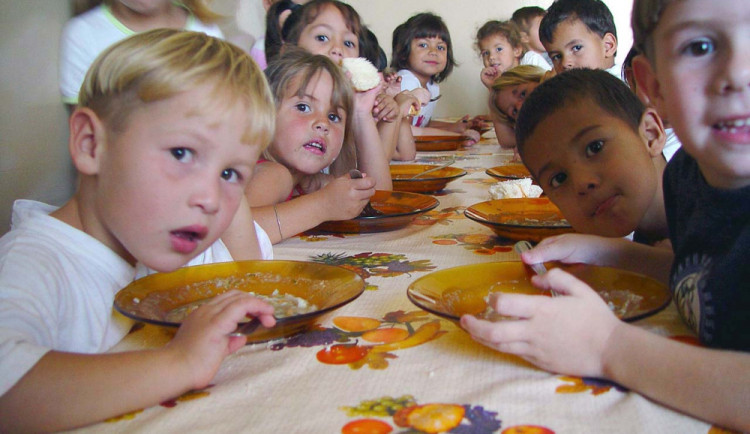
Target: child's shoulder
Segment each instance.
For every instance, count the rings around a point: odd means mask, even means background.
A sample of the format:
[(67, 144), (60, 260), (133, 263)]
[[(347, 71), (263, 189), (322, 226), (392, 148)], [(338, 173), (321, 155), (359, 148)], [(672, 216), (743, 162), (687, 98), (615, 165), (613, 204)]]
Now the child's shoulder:
[(551, 70), (551, 66), (544, 56), (534, 51), (528, 50), (522, 57), (519, 62), (520, 65), (531, 65), (539, 67), (547, 71)]
[(251, 206), (262, 206), (277, 203), (287, 199), (295, 186), (294, 177), (288, 168), (282, 164), (271, 160), (261, 159), (257, 163), (249, 184), (246, 190)]

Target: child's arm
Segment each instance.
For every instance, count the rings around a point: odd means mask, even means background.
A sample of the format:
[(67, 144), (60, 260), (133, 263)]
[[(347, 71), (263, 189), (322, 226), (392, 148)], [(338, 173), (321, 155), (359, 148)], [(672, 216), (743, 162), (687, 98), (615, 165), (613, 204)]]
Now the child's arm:
[(310, 229), (325, 221), (345, 220), (357, 217), (375, 191), (375, 181), (368, 177), (360, 179), (351, 179), (348, 174), (338, 178), (333, 179), (319, 190), (298, 196), (291, 200), (253, 208), (253, 213), (258, 223), (267, 232), (272, 243), (277, 243), (285, 239)]
[(378, 122), (378, 128), (389, 159), (405, 161), (413, 160), (416, 155), (416, 150), (413, 137), (411, 134), (410, 124), (407, 116), (413, 110), (418, 111), (421, 106), (420, 100), (411, 91), (404, 91), (397, 94), (392, 98), (396, 106), (396, 112), (391, 116), (392, 122)]
[(618, 320), (599, 296), (585, 284), (562, 270), (554, 269), (542, 276), (535, 276), (532, 281), (537, 287), (556, 290), (564, 296), (558, 297), (529, 296), (517, 294), (492, 295), (490, 303), (499, 314), (518, 317), (523, 319), (494, 322), (479, 320), (469, 315), (462, 317), (461, 324), (478, 341), (500, 351), (518, 355), (540, 367), (551, 372), (580, 376), (605, 377), (668, 406), (723, 426), (745, 430), (750, 429), (750, 414), (746, 411), (750, 395), (750, 354), (701, 348), (666, 339)]
[(398, 140), (396, 149), (392, 157), (393, 160), (406, 161), (413, 161), (416, 157), (416, 145), (414, 137), (412, 133), (411, 124), (409, 118), (404, 118), (399, 125), (398, 134)]
[(392, 182), (389, 165), (389, 161), (386, 157), (386, 152), (382, 144), (375, 120), (372, 115), (376, 96), (380, 93), (380, 85), (366, 92), (355, 92), (355, 98), (352, 127), (354, 140), (356, 144), (357, 154), (357, 168), (375, 181), (376, 188), (382, 190), (392, 190)]
[(659, 248), (629, 241), (623, 238), (610, 238), (593, 235), (579, 234), (566, 234), (546, 238), (531, 250), (521, 255), (522, 260), (527, 264), (551, 261), (559, 261), (565, 263), (586, 263), (603, 266), (611, 266), (647, 275), (667, 284), (669, 280), (669, 274), (673, 258), (673, 253), (671, 249)]
[(238, 291), (230, 291), (215, 298), (189, 315), (171, 342), (159, 349), (120, 353), (88, 355), (51, 351), (44, 355), (25, 376), (0, 398), (0, 431), (53, 431), (81, 426), (121, 414), (154, 405), (193, 389), (205, 388), (213, 378), (223, 359), (243, 346), (247, 338), (228, 336), (236, 329), (238, 322), (247, 316), (259, 316), (264, 327), (272, 327), (275, 323), (272, 307), (265, 302)]
[(252, 212), (246, 197), (243, 197), (236, 213), (230, 225), (221, 236), (223, 242), (229, 251), (232, 257), (235, 261), (242, 260), (257, 260), (262, 259), (262, 255), (253, 219)]

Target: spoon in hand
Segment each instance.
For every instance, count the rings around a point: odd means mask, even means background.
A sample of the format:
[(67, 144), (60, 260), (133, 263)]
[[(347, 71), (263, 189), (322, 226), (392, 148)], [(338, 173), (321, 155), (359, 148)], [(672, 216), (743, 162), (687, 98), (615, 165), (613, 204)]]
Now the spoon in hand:
[[(384, 214), (370, 205), (371, 204), (369, 200), (360, 214), (360, 217), (371, 217), (380, 215)], [(362, 174), (358, 169), (353, 169), (349, 171), (350, 179), (359, 179), (364, 178)]]
[[(531, 250), (532, 246), (529, 242), (524, 240), (518, 242), (514, 245), (514, 249), (519, 255), (526, 251)], [(536, 263), (534, 264), (530, 264), (530, 266), (535, 273), (540, 276), (546, 273), (547, 270), (543, 263)], [(553, 290), (550, 290), (553, 297), (560, 295), (560, 294)]]

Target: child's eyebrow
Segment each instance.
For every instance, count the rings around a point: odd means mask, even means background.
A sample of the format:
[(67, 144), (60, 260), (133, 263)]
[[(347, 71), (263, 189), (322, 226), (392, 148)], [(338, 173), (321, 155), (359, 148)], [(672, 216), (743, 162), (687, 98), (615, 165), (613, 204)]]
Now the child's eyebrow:
[[(598, 124), (594, 124), (583, 128), (576, 133), (568, 142), (562, 145), (568, 145), (573, 144), (580, 140), (586, 134), (601, 127), (602, 126)], [(552, 162), (547, 162), (542, 166), (536, 174), (532, 173), (532, 174), (536, 179), (540, 179), (542, 174), (548, 169)]]
[(565, 44), (565, 47), (568, 48), (575, 45), (581, 44), (584, 41), (580, 39), (574, 39)]

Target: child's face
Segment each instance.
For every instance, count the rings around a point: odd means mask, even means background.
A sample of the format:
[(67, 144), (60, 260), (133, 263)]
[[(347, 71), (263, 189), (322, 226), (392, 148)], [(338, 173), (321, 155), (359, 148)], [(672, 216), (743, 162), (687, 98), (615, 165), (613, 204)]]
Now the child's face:
[(425, 84), (431, 80), (431, 77), (443, 71), (446, 67), (448, 46), (441, 38), (433, 37), (431, 38), (414, 38), (410, 43), (409, 69), (417, 76), (421, 83)]
[(101, 152), (97, 177), (96, 216), (88, 216), (94, 220), (93, 235), (124, 257), (131, 257), (158, 271), (168, 271), (178, 268), (207, 248), (222, 235), (234, 216), (261, 149), (259, 145), (241, 143), (248, 124), (247, 111), (241, 103), (229, 108), (215, 110), (213, 86), (204, 86), (136, 109), (129, 118), (126, 130), (113, 136)]
[(537, 87), (539, 83), (533, 82), (529, 82), (517, 85), (505, 87), (502, 90), (495, 93), (494, 101), (497, 108), (510, 119), (515, 121), (515, 120), (522, 105), (528, 95)]
[(525, 31), (528, 37), (529, 48), (534, 51), (539, 52), (545, 52), (546, 50), (541, 41), (539, 37), (539, 29), (543, 16), (537, 16), (530, 19), (528, 23), (528, 27)]
[[(634, 131), (625, 121), (609, 114), (588, 98), (565, 105), (538, 124), (534, 132), (524, 144), (523, 161), (548, 196), (559, 208), (575, 230), (579, 232), (614, 237), (624, 236), (635, 230), (654, 201), (660, 187), (658, 174), (642, 133)], [(661, 158), (661, 147), (656, 147), (653, 156)]]
[[(750, 185), (750, 3), (745, 0), (724, 0), (711, 2), (709, 7), (705, 7), (705, 2), (694, 0), (671, 2), (664, 12), (653, 34), (655, 55), (655, 85), (643, 86), (660, 112), (664, 113), (676, 131), (685, 150), (696, 159), (708, 183), (719, 188), (735, 188)], [(638, 75), (638, 86), (642, 84)]]
[(294, 174), (314, 174), (329, 166), (340, 153), (345, 133), (346, 113), (341, 107), (336, 107), (331, 104), (331, 97), (333, 90), (333, 78), (326, 72), (320, 72), (312, 79), (301, 97), (297, 97), (297, 86), (291, 86), (292, 91), (283, 99), (277, 108), (277, 116), (276, 131), (270, 151), (276, 160), (288, 168)]
[(299, 37), (298, 46), (303, 48), (314, 54), (326, 55), (337, 63), (343, 58), (359, 57), (359, 41), (357, 36), (348, 28), (343, 16), (335, 6), (325, 4), (319, 12), (315, 20), (304, 28)]
[(479, 41), (480, 56), (485, 67), (494, 67), (501, 73), (519, 64), (519, 59), (523, 50), (520, 46), (515, 48), (511, 45), (506, 37), (501, 34), (493, 34)]
[(552, 42), (545, 44), (546, 50), (553, 63), (554, 70), (558, 73), (575, 68), (608, 69), (614, 65), (614, 54), (616, 50), (616, 40), (612, 34), (606, 34), (604, 38), (593, 32), (581, 21), (575, 18), (570, 18), (560, 23), (553, 33)]

